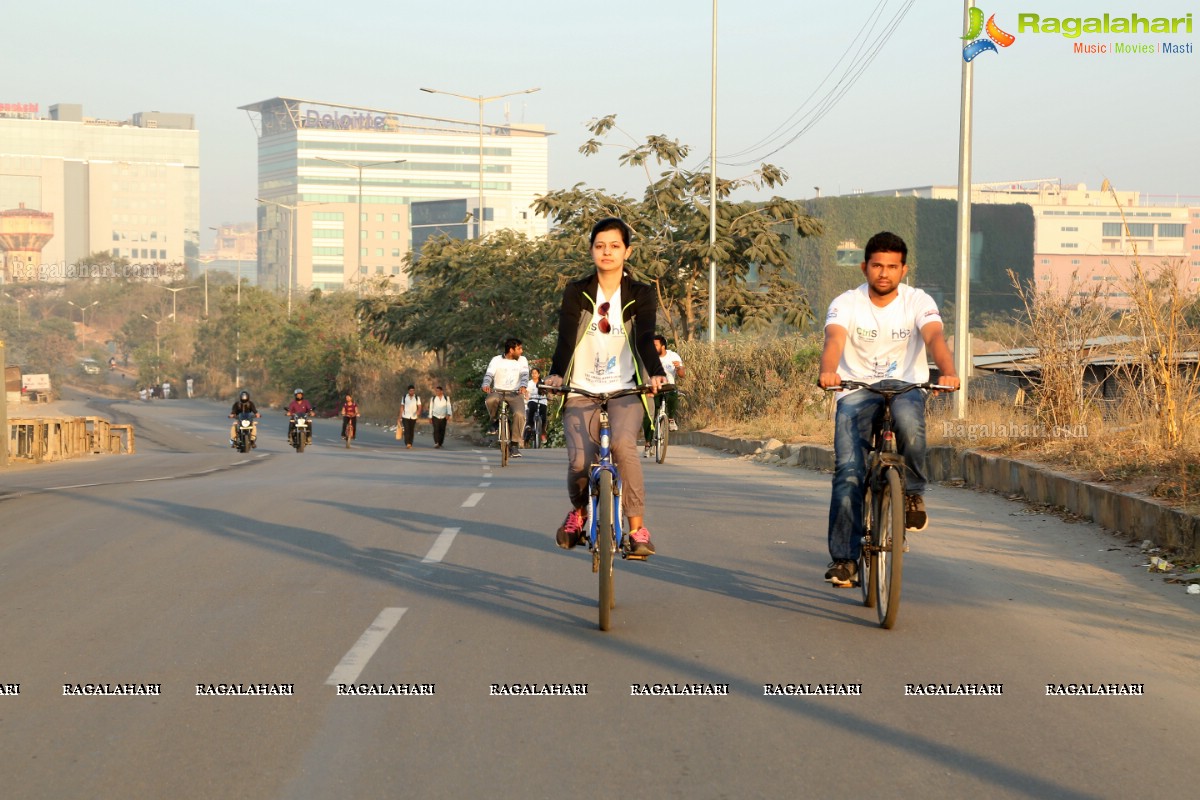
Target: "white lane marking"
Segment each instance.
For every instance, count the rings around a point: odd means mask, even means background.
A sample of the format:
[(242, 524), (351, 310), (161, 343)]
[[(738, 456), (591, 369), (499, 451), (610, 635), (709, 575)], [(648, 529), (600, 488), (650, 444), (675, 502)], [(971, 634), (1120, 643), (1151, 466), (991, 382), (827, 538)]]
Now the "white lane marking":
[(384, 608), (373, 622), (346, 654), (327, 679), (326, 685), (348, 684), (354, 682), (379, 647), (407, 610), (407, 608)]
[(479, 484), (479, 488), (486, 488), (490, 487), (491, 483), (489, 482), (482, 482)]
[(486, 456), (481, 456), (480, 459), (485, 465), (488, 459)]
[(481, 493), (472, 493), (462, 505), (461, 507), (468, 508), (475, 507), (484, 496), (484, 493), (480, 492)]
[(440, 533), (427, 555), (423, 558), (421, 563), (437, 563), (441, 561), (448, 551), (455, 537), (460, 530), (459, 528), (445, 528)]

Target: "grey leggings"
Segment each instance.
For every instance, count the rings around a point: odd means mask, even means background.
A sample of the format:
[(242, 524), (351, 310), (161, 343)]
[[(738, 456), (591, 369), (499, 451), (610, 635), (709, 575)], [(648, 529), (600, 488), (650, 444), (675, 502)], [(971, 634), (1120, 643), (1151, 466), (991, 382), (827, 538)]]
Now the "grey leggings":
[[(610, 444), (614, 461), (618, 464), (623, 488), (622, 505), (625, 517), (638, 517), (644, 514), (645, 497), (642, 467), (637, 449), (637, 437), (645, 411), (639, 396), (627, 396), (609, 400)], [(588, 468), (599, 456), (599, 405), (589, 398), (573, 397), (567, 400), (563, 414), (564, 429), (569, 461), (567, 481), (570, 500), (575, 508), (582, 508), (588, 505)]]

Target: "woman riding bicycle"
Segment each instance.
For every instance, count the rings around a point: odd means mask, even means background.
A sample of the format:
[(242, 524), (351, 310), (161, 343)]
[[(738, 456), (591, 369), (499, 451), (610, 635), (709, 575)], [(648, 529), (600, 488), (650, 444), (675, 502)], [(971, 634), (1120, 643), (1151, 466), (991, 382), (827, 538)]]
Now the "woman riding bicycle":
[(348, 435), (353, 439), (355, 432), (351, 426), (356, 425), (355, 419), (359, 416), (359, 411), (357, 405), (353, 399), (352, 394), (346, 393), (344, 401), (339, 412), (342, 419), (342, 427), (341, 438), (346, 440)]
[[(618, 218), (604, 218), (594, 225), (590, 237), (594, 273), (566, 285), (562, 301), (557, 344), (546, 384), (553, 387), (568, 385), (602, 393), (649, 384), (654, 392), (668, 381), (652, 342), (656, 327), (656, 298), (651, 286), (634, 280), (624, 268), (631, 251), (631, 227)], [(588, 466), (596, 460), (599, 449), (599, 418), (596, 401), (578, 396), (568, 396), (563, 407), (563, 420), (568, 456), (567, 485), (572, 508), (557, 531), (556, 542), (566, 550), (581, 543), (584, 535), (584, 509), (588, 503)], [(644, 490), (642, 469), (637, 452), (637, 435), (647, 408), (644, 397), (628, 396), (609, 401), (612, 452), (620, 469), (623, 488), (622, 505), (628, 517), (632, 555), (646, 556), (656, 552), (644, 523)]]

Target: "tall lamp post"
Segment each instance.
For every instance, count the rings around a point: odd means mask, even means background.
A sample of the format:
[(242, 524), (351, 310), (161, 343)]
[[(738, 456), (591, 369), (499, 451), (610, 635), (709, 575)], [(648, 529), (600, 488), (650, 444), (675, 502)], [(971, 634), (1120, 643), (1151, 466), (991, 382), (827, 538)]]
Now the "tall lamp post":
[(292, 298), (293, 276), (296, 265), (296, 249), (295, 245), (296, 229), (296, 213), (300, 207), (330, 205), (334, 203), (322, 202), (301, 203), (296, 205), (290, 205), (259, 197), (256, 201), (272, 205), (289, 211), (289, 248), (288, 271), (288, 292), (287, 315), (290, 320), (292, 309)]
[(81, 306), (76, 304), (72, 301), (68, 300), (68, 305), (69, 305), (79, 310), (81, 314), (81, 325), (86, 328), (86, 312), (100, 303), (99, 299), (91, 303)]
[[(172, 287), (160, 286), (164, 289), (172, 293), (172, 312), (170, 317), (173, 326), (177, 324), (177, 307), (176, 303), (178, 292), (186, 290), (196, 288), (191, 286), (185, 287)], [(174, 340), (173, 338), (172, 351), (172, 358), (176, 358), (176, 353), (174, 347)]]
[(142, 313), (141, 317), (155, 324), (156, 351), (155, 374), (155, 385), (161, 385), (160, 377), (161, 361), (160, 330), (160, 325), (163, 320), (156, 320)]
[(483, 110), (486, 103), (514, 95), (529, 94), (540, 91), (540, 87), (531, 88), (487, 97), (481, 96), (470, 96), (421, 86), (420, 90), (427, 93), (447, 95), (478, 103), (479, 170), (478, 179), (478, 205), (476, 214), (477, 230), (477, 238), (482, 236), (483, 232), (484, 204), (484, 131)]
[[(241, 249), (239, 244), (237, 248), (237, 272), (236, 303), (237, 309), (236, 314), (235, 337), (236, 341), (235, 350), (235, 389), (241, 389), (240, 376), (240, 302), (242, 277), (241, 272)], [(210, 226), (210, 230), (215, 230), (220, 236), (220, 229)], [(206, 284), (206, 317), (207, 315), (207, 282)], [(256, 230), (255, 235), (261, 232), (261, 230)], [(207, 280), (207, 269), (206, 271), (206, 282)]]
[(716, 166), (717, 115), (717, 46), (718, 0), (713, 0), (712, 6), (711, 55), (710, 137), (711, 144), (709, 185), (710, 193), (709, 247), (709, 342), (714, 344), (716, 337), (717, 273), (716, 250), (715, 246), (717, 227), (717, 206), (718, 200)]
[(356, 277), (362, 273), (362, 255), (363, 243), (362, 238), (363, 221), (362, 217), (363, 189), (363, 168), (375, 167), (394, 164), (405, 163), (408, 159), (400, 159), (357, 164), (320, 156), (315, 156), (316, 159), (348, 167), (357, 170), (357, 179), (358, 192), (357, 196), (356, 255)]

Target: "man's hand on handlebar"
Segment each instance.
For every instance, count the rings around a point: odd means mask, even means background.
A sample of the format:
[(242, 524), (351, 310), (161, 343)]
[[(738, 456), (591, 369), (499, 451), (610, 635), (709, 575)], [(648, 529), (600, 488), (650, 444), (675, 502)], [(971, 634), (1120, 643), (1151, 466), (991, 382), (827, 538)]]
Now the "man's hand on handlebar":
[(956, 391), (961, 388), (961, 383), (959, 377), (943, 375), (937, 379), (937, 385), (947, 388), (939, 390), (934, 388), (933, 392), (934, 396), (938, 395), (943, 391), (949, 392)]
[(822, 373), (819, 375), (818, 384), (822, 389), (829, 389), (840, 386), (842, 382), (841, 376), (834, 372)]

